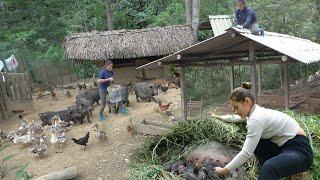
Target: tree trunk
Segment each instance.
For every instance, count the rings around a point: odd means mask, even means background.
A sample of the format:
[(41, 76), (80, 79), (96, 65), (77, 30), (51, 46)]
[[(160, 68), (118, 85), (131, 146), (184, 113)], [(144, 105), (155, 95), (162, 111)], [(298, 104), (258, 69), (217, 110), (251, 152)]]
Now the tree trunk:
[(191, 24), (192, 22), (192, 0), (185, 0), (186, 12), (186, 24)]
[(109, 31), (112, 30), (113, 30), (113, 12), (111, 6), (111, 1), (109, 0), (105, 0), (106, 16), (107, 22), (107, 26), (109, 27), (107, 27)]
[(200, 0), (193, 0), (192, 9), (192, 27), (194, 35), (195, 40), (198, 41), (197, 34), (199, 26), (199, 21), (200, 5)]

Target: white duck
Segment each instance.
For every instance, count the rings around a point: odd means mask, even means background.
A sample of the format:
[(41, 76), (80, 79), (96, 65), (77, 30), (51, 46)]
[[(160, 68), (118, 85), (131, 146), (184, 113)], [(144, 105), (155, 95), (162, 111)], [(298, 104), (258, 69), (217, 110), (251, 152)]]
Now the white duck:
[(30, 143), (34, 140), (33, 136), (32, 136), (30, 131), (27, 131), (29, 132), (25, 135), (21, 136), (18, 136), (14, 131), (12, 135), (13, 135), (13, 139), (11, 140), (15, 143), (13, 144), (17, 144), (21, 143), (26, 144)]

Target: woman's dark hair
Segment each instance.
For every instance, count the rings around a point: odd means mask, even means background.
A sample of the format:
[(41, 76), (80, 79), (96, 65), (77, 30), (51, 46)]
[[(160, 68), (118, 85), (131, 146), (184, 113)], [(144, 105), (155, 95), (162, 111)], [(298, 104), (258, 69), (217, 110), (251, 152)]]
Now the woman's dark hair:
[(244, 102), (245, 100), (245, 98), (250, 98), (254, 104), (254, 98), (250, 91), (250, 90), (252, 87), (252, 83), (248, 82), (243, 82), (241, 85), (241, 87), (239, 87), (233, 90), (230, 95), (229, 100), (231, 100), (237, 102)]

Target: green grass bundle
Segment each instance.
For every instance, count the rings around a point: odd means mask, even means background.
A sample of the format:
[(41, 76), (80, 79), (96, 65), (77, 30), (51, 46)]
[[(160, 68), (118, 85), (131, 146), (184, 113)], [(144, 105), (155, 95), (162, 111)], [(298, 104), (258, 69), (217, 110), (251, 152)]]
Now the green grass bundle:
[[(180, 159), (191, 149), (201, 144), (204, 144), (211, 141), (217, 141), (227, 146), (240, 151), (245, 139), (246, 132), (245, 123), (229, 124), (220, 121), (209, 117), (203, 117), (188, 121), (179, 123), (173, 127), (169, 133), (161, 137), (155, 137), (146, 142), (142, 147), (136, 150), (132, 157), (133, 165), (132, 179), (174, 179), (179, 177), (165, 171), (165, 166), (170, 163)], [(314, 152), (314, 163), (311, 171), (313, 179), (320, 179), (320, 116), (307, 116), (291, 112), (286, 112), (296, 119), (300, 124), (303, 129), (305, 129), (311, 140)], [(256, 179), (257, 171), (257, 162), (251, 159), (248, 163), (246, 171), (246, 179)]]

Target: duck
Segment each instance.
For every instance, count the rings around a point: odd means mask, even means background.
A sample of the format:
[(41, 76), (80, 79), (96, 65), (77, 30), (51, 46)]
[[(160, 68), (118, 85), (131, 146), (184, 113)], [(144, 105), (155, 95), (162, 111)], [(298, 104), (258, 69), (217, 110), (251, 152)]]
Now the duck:
[(34, 146), (31, 148), (29, 150), (34, 157), (43, 158), (44, 156), (44, 154), (47, 149), (47, 145), (42, 143), (41, 143), (38, 145)]
[(32, 136), (30, 131), (27, 131), (29, 132), (25, 135), (21, 136), (18, 136), (14, 131), (12, 135), (13, 135), (13, 139), (12, 140), (14, 144), (18, 144), (21, 143), (26, 145), (31, 143), (34, 139), (33, 136)]
[(58, 143), (62, 144), (65, 143), (66, 139), (66, 137), (65, 133), (58, 134), (53, 132), (51, 133), (51, 137), (50, 141), (52, 144), (56, 144)]
[(95, 129), (93, 130), (96, 131), (96, 136), (100, 143), (106, 140), (107, 140), (106, 132), (101, 130), (99, 130), (99, 125), (97, 124), (95, 124), (91, 127)]

